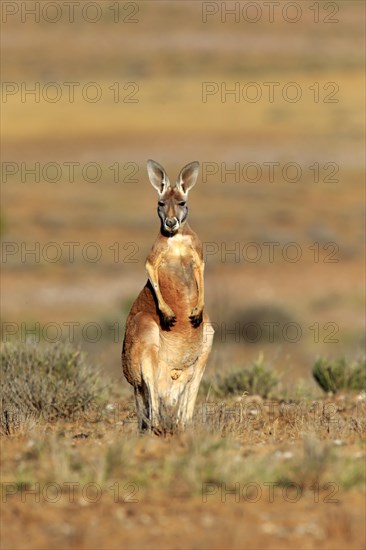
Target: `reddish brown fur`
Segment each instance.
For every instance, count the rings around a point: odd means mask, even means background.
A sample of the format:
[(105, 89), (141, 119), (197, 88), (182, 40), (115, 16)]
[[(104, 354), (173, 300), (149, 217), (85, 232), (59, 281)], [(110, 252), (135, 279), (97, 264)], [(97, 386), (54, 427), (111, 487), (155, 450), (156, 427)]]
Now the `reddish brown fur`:
[(162, 221), (161, 230), (146, 261), (149, 280), (135, 301), (128, 316), (122, 354), (123, 371), (128, 382), (134, 386), (138, 413), (146, 418), (152, 429), (157, 429), (160, 404), (179, 406), (177, 422), (184, 424), (191, 419), (198, 387), (212, 343), (212, 334), (206, 334), (210, 319), (203, 312), (203, 270), (204, 266), (201, 242), (186, 221), (187, 213), (186, 201), (188, 189), (194, 185), (198, 171), (198, 163), (192, 163), (183, 168), (176, 186), (171, 188), (164, 170), (157, 163), (153, 163), (154, 172), (149, 172), (151, 182), (159, 191), (159, 215)]
[[(167, 253), (167, 265), (159, 267), (159, 287), (165, 302), (171, 307), (177, 317), (175, 325), (167, 329), (162, 323), (158, 310), (156, 298), (150, 281), (148, 281), (133, 304), (125, 325), (129, 327), (133, 318), (137, 313), (142, 312), (149, 318), (159, 325), (160, 329), (172, 335), (178, 335), (183, 341), (201, 343), (203, 336), (202, 332), (205, 325), (201, 323), (198, 328), (193, 327), (188, 317), (197, 302), (198, 291), (193, 272), (192, 259), (181, 263), (181, 270), (178, 276), (168, 268), (176, 259)], [(167, 247), (167, 243), (169, 238), (160, 233), (157, 238), (147, 259), (153, 263), (157, 251)], [(186, 222), (179, 234), (191, 236), (195, 247), (199, 252), (199, 256), (203, 263), (202, 248), (197, 235)], [(129, 372), (128, 367), (132, 362), (124, 362), (124, 374), (129, 383), (133, 385), (137, 381), (141, 383), (139, 371)], [(133, 328), (131, 332), (126, 331), (131, 337), (131, 341), (126, 338), (124, 349), (127, 355), (136, 336)]]

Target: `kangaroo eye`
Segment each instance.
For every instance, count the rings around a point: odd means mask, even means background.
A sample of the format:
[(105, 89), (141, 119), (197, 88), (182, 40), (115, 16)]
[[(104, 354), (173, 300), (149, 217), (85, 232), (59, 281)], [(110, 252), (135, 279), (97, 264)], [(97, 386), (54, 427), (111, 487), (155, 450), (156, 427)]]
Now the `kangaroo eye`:
[(162, 201), (158, 201), (158, 205), (160, 206), (164, 206), (166, 204)]
[(177, 204), (182, 207), (185, 206), (186, 206), (186, 202), (184, 201), (180, 202)]

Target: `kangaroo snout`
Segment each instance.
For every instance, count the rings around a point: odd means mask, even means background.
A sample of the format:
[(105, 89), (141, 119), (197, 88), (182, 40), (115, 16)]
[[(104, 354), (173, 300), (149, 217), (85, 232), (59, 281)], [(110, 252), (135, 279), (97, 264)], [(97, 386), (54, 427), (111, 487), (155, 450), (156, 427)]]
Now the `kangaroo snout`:
[(176, 226), (178, 223), (178, 221), (176, 217), (172, 217), (174, 218), (168, 218), (165, 220), (165, 224), (168, 228), (172, 228)]

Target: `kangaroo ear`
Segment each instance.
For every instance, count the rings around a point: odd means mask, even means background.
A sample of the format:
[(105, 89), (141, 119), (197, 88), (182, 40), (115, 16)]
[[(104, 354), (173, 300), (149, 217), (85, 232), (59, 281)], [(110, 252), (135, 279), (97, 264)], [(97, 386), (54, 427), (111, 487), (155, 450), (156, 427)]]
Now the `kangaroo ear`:
[(184, 166), (179, 175), (177, 183), (177, 186), (182, 189), (183, 193), (187, 193), (196, 183), (199, 171), (199, 162), (195, 161)]
[(169, 179), (163, 167), (158, 163), (151, 159), (147, 161), (147, 170), (150, 181), (153, 187), (157, 190), (159, 194), (162, 194), (165, 188), (170, 186)]

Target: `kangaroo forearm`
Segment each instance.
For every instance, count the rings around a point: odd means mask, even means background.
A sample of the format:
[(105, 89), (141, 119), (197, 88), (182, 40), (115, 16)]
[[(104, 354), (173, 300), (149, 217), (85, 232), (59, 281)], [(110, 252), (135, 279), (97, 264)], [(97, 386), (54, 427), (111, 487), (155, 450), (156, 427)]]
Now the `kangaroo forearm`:
[(204, 305), (204, 285), (203, 268), (201, 267), (197, 267), (194, 269), (195, 279), (196, 281), (198, 294), (197, 299), (197, 305), (196, 307), (201, 310), (203, 309)]
[(167, 305), (164, 300), (161, 293), (159, 285), (158, 276), (158, 271), (156, 267), (154, 268), (151, 264), (147, 262), (145, 267), (151, 284), (157, 300), (160, 311), (163, 311), (166, 307)]

